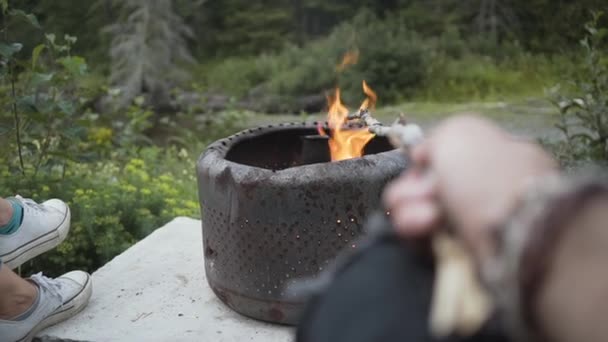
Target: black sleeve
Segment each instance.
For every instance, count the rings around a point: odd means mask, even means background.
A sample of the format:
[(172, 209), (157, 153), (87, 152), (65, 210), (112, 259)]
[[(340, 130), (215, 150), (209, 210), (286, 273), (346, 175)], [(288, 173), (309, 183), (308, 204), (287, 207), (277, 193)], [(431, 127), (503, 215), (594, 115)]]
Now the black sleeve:
[[(434, 271), (430, 258), (408, 247), (400, 240), (391, 237), (379, 239), (363, 252), (353, 257), (347, 265), (338, 270), (329, 286), (322, 292), (311, 299), (303, 315), (297, 331), (296, 342), (357, 342), (386, 341), (413, 342), (440, 341), (431, 337), (428, 326)], [(467, 342), (506, 341), (493, 329), (485, 329), (480, 334), (466, 340)], [(449, 338), (444, 341), (463, 341), (455, 338)]]

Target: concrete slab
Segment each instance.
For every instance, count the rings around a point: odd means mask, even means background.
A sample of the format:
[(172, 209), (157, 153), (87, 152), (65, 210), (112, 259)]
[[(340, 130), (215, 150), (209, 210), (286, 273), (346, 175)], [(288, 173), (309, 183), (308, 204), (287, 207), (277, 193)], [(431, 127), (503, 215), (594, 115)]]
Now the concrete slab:
[(204, 272), (200, 221), (187, 218), (176, 218), (164, 227), (160, 228), (113, 260), (93, 274), (94, 290), (91, 302), (83, 312), (70, 320), (44, 331), (38, 334), (67, 339), (101, 342), (108, 341), (245, 341), (281, 342), (293, 340), (292, 328), (258, 322), (235, 313), (219, 301), (208, 286)]

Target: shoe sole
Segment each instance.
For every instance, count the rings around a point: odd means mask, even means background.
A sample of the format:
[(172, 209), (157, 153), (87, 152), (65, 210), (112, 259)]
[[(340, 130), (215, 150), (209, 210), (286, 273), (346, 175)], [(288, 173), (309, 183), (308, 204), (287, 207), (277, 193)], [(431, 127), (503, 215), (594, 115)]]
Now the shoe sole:
[(87, 274), (87, 279), (81, 291), (69, 300), (61, 307), (56, 310), (58, 310), (43, 320), (34, 327), (27, 336), (15, 342), (30, 342), (38, 333), (47, 328), (64, 321), (74, 316), (83, 310), (90, 299), (92, 294), (92, 285), (91, 276)]
[[(20, 266), (24, 263), (56, 247), (66, 239), (70, 228), (71, 213), (68, 206), (63, 220), (57, 228), (25, 244), (6, 254), (1, 256), (3, 263), (12, 270)], [(53, 236), (56, 231), (58, 233), (56, 237)]]

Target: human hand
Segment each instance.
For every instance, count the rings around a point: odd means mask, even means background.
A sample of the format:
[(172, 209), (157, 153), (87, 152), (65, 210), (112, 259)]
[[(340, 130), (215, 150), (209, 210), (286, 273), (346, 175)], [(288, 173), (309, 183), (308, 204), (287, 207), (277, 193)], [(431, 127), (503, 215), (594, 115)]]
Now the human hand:
[(413, 167), (390, 185), (384, 193), (384, 203), (391, 212), (392, 221), (400, 235), (407, 237), (414, 237), (431, 233), (438, 226), (447, 223), (451, 224), (469, 245), (477, 256), (485, 254), (491, 246), (491, 228), (501, 223), (513, 209), (529, 181), (535, 177), (540, 177), (556, 172), (557, 168), (551, 157), (538, 146), (517, 140), (488, 121), (474, 116), (465, 116), (448, 119), (438, 126), (428, 137), (426, 141), (412, 150), (411, 156)]

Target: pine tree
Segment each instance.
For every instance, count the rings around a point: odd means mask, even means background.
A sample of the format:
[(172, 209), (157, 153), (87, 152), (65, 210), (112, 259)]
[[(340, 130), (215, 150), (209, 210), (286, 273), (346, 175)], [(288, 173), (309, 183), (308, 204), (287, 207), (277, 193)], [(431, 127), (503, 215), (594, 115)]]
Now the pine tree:
[(186, 79), (187, 75), (180, 67), (180, 63), (194, 61), (188, 49), (186, 39), (192, 36), (192, 31), (173, 10), (171, 0), (117, 0), (113, 3), (119, 8), (120, 18), (117, 22), (106, 27), (105, 31), (112, 35), (110, 48), (111, 66), (110, 82), (121, 90), (119, 105), (123, 106), (127, 104), (135, 97), (143, 93), (150, 93), (154, 106), (163, 106), (169, 102), (169, 91), (173, 83)]

